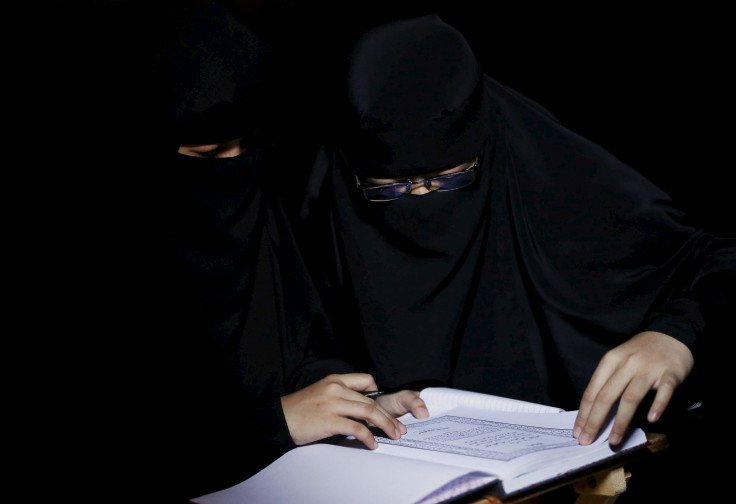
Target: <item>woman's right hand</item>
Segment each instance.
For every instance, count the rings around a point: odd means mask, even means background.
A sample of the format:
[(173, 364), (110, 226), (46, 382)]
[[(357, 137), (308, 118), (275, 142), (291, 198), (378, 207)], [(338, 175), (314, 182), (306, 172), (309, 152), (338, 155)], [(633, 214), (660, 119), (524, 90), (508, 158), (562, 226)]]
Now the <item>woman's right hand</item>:
[(371, 449), (377, 448), (378, 444), (366, 424), (372, 424), (379, 428), (390, 438), (397, 439), (406, 432), (406, 426), (395, 418), (373, 400), (364, 396), (362, 392), (378, 389), (372, 375), (360, 373), (330, 375), (296, 392), (282, 397), (281, 401), (290, 434), (296, 445), (302, 445), (336, 435), (353, 436)]

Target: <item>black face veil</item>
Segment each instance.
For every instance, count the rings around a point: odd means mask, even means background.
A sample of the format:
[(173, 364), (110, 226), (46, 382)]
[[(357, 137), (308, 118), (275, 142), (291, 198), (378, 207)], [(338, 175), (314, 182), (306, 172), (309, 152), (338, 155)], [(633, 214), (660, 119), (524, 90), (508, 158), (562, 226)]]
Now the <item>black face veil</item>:
[[(478, 63), (462, 35), (433, 15), (417, 19), (402, 21), (373, 30), (360, 40), (351, 56), (348, 77), (349, 110), (355, 114), (339, 145), (345, 161), (335, 154), (339, 170), (332, 173), (335, 181), (337, 232), (347, 282), (352, 283), (373, 367), (380, 383), (394, 386), (425, 379), (453, 384), (459, 355), (466, 342), (465, 333), (476, 295), (487, 246), (491, 192), (491, 170), (496, 154), (498, 119), (484, 92), (484, 80)], [(351, 181), (353, 171), (373, 177), (402, 177), (447, 169), (472, 160), (480, 156), (477, 180), (472, 186), (455, 191), (406, 196), (393, 202), (379, 203), (366, 201)], [(525, 337), (513, 345), (524, 349), (509, 364), (535, 370)], [(531, 372), (532, 379), (539, 381), (536, 371)], [(500, 338), (495, 346), (508, 343)]]

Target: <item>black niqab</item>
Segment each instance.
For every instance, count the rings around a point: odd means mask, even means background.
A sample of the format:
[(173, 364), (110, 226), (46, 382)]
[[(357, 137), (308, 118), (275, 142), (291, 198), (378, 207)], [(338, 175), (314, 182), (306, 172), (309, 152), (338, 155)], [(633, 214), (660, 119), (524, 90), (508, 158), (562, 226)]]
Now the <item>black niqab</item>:
[[(321, 193), (329, 214), (331, 248), (337, 256), (326, 261), (333, 302), (340, 307), (342, 343), (353, 361), (374, 373), (380, 386), (399, 387), (416, 382), (430, 382), (576, 409), (585, 386), (603, 354), (642, 330), (657, 330), (679, 339), (693, 349), (705, 325), (697, 292), (698, 281), (715, 272), (734, 271), (734, 242), (718, 239), (691, 225), (666, 194), (597, 145), (565, 128), (545, 109), (480, 72), (463, 36), (435, 15), (385, 24), (364, 34), (349, 58), (347, 115), (355, 118), (334, 145), (327, 145), (317, 158), (314, 175), (327, 174)], [(472, 160), (480, 152), (479, 178), (472, 187), (379, 203), (366, 201), (355, 185), (354, 173), (399, 178), (459, 165)], [(303, 207), (318, 217), (319, 202)]]

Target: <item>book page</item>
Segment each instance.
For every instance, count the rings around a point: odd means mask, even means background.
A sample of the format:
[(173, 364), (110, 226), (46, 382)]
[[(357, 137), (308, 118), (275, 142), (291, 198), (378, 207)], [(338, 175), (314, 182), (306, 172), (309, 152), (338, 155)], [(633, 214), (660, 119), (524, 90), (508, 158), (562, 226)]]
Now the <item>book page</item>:
[(466, 493), (497, 480), (493, 475), (458, 467), (416, 460), (409, 460), (379, 453), (363, 448), (350, 448), (318, 443), (295, 448), (252, 477), (238, 485), (191, 500), (195, 504), (262, 504), (285, 503), (312, 504), (366, 504), (389, 503), (422, 504), (439, 503)]
[[(604, 428), (592, 445), (582, 446), (571, 436), (577, 411), (558, 413), (519, 413), (459, 407), (430, 418), (407, 423), (408, 432), (398, 440), (377, 436), (381, 452), (401, 457), (441, 462), (470, 468), (500, 475), (506, 492), (549, 479), (574, 469), (617, 455), (607, 443), (608, 435), (613, 424), (613, 414), (608, 420)], [(622, 448), (645, 445), (647, 440), (642, 430), (637, 429)]]
[[(459, 465), (503, 475), (509, 474), (515, 466), (529, 459), (531, 455), (567, 447), (583, 448), (571, 434), (577, 412), (551, 413), (522, 413), (486, 410), (464, 407), (459, 407), (429, 418), (407, 423), (407, 433), (397, 440), (382, 436), (375, 436), (380, 445), (379, 450), (399, 456)], [(604, 442), (608, 435), (598, 436), (596, 443)]]
[(428, 387), (421, 391), (420, 396), (425, 402), (429, 410), (431, 417), (453, 408), (460, 406), (466, 406), (481, 409), (489, 409), (501, 411), (552, 413), (564, 411), (562, 409), (535, 403), (475, 392), (443, 387)]
[(502, 485), (503, 491), (508, 495), (525, 489), (536, 484), (557, 478), (569, 473), (606, 460), (620, 457), (629, 452), (640, 449), (646, 449), (647, 443), (646, 434), (640, 429), (633, 429), (619, 446), (614, 449), (606, 442), (601, 443), (595, 450), (587, 450), (583, 447), (564, 449), (570, 452), (565, 455), (568, 457), (566, 463), (547, 463), (541, 459), (529, 464), (529, 472), (518, 472), (515, 476), (505, 478)]
[[(617, 455), (606, 442), (614, 420), (612, 414), (602, 431), (591, 445), (581, 446), (571, 433), (578, 411), (558, 413), (520, 413), (459, 407), (434, 417), (406, 424), (408, 432), (398, 440), (377, 436), (376, 440), (381, 444), (378, 451), (400, 457), (439, 462), (466, 467), (498, 475), (504, 482), (504, 488), (518, 485), (511, 480), (524, 475), (523, 484), (528, 485), (541, 481), (594, 462)], [(646, 444), (644, 433), (639, 429), (636, 439), (638, 444)]]

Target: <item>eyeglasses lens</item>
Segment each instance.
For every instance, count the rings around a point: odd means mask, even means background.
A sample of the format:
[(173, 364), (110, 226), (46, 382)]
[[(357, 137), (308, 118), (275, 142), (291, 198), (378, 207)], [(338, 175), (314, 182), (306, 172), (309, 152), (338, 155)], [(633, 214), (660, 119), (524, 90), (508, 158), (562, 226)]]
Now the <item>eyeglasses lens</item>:
[(363, 190), (366, 198), (375, 201), (384, 201), (396, 199), (410, 191), (410, 185), (402, 183), (400, 184), (393, 184), (366, 188)]
[(475, 178), (475, 172), (469, 170), (467, 171), (459, 172), (432, 178), (427, 180), (431, 183), (431, 190), (440, 190), (447, 191), (461, 188), (471, 184)]

